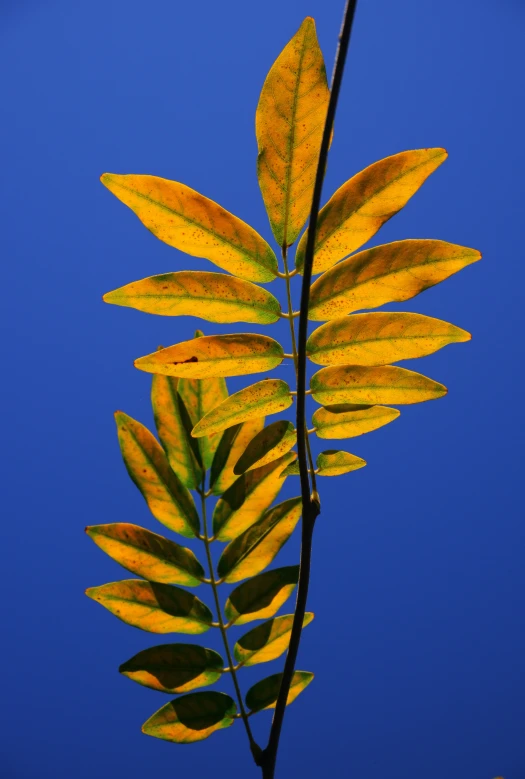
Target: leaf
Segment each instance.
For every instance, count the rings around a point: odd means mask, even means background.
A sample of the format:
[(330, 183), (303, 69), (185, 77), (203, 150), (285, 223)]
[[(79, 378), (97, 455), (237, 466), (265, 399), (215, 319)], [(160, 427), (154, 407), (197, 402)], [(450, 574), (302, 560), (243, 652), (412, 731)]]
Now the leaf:
[(224, 430), (211, 467), (210, 478), (210, 488), (215, 495), (219, 495), (226, 491), (234, 482), (238, 478), (233, 469), (240, 456), (245, 450), (247, 445), (260, 430), (264, 428), (265, 417), (249, 420), (244, 423), (233, 426)]
[(282, 471), (281, 476), (286, 477), (292, 475), (300, 476), (300, 468), (299, 463), (300, 462), (296, 461), (291, 463)]
[(253, 283), (221, 273), (194, 271), (182, 271), (152, 276), (126, 285), (103, 296), (103, 300), (108, 303), (133, 308), (146, 313), (168, 316), (196, 316), (211, 322), (220, 323), (230, 323), (241, 322), (267, 324), (277, 322), (281, 313), (280, 303), (271, 293)]
[(286, 464), (296, 459), (297, 454), (292, 452), (266, 465), (242, 475), (233, 483), (217, 502), (213, 514), (213, 533), (216, 539), (222, 541), (229, 541), (235, 538), (258, 520), (278, 495), (286, 477), (283, 477), (281, 472)]
[(314, 20), (307, 16), (297, 32), (275, 61), (264, 83), (256, 113), (256, 133), (259, 151), (257, 169), (259, 183), (274, 236), (280, 246), (288, 246), (294, 243), (309, 214), (329, 94), (323, 57), (317, 41)]
[[(251, 687), (246, 695), (246, 704), (251, 711), (256, 712), (265, 709), (270, 709), (275, 708), (283, 674), (279, 673), (265, 678)], [(314, 679), (314, 674), (310, 672), (300, 671), (295, 671), (292, 680), (287, 700), (287, 705), (291, 704), (308, 685)]]
[(300, 496), (285, 501), (267, 510), (261, 518), (227, 546), (224, 550), (217, 566), (218, 573), (222, 580), (229, 583), (234, 583), (255, 575), (261, 572), (269, 565), (292, 534), (301, 516), (302, 510), (302, 504)]
[[(234, 654), (236, 661), (244, 666), (250, 666), (271, 661), (278, 658), (288, 649), (294, 616), (294, 614), (277, 617), (259, 625), (240, 638), (234, 646)], [(308, 612), (304, 614), (303, 629), (313, 620), (315, 614)]]
[(221, 431), (236, 424), (282, 411), (288, 408), (293, 402), (289, 386), (286, 382), (280, 379), (266, 379), (236, 392), (207, 414), (203, 418), (192, 430), (192, 436), (199, 437)]
[(234, 589), (225, 604), (224, 611), (229, 626), (233, 624), (240, 625), (259, 619), (265, 619), (273, 616), (291, 595), (297, 583), (299, 574), (299, 565), (294, 565), (267, 571), (251, 578)]
[(294, 425), (286, 420), (279, 420), (260, 430), (250, 442), (234, 467), (234, 473), (241, 474), (269, 463), (285, 454), (295, 445), (297, 438)]
[(343, 366), (323, 368), (312, 376), (310, 385), (313, 397), (317, 402), (324, 404), (352, 403), (371, 404), (411, 404), (439, 398), (447, 394), (447, 389), (441, 384), (416, 372), (395, 366), (368, 367), (364, 366), (347, 365)]
[(325, 273), (312, 284), (308, 319), (319, 321), (334, 319), (357, 310), (375, 308), (390, 302), (402, 302), (435, 285), (481, 258), (481, 254), (476, 250), (437, 240), (416, 239), (399, 241), (378, 246), (355, 254)]
[(224, 662), (220, 654), (212, 650), (194, 644), (174, 643), (155, 646), (142, 651), (120, 666), (119, 672), (134, 681), (146, 687), (159, 691), (169, 693), (181, 693), (212, 684), (221, 676)]
[(318, 475), (323, 476), (338, 476), (361, 468), (367, 465), (365, 460), (347, 452), (338, 450), (325, 450), (317, 456)]
[(400, 414), (399, 410), (379, 405), (356, 407), (351, 407), (349, 411), (346, 404), (320, 408), (313, 413), (312, 420), (316, 434), (319, 438), (328, 439), (341, 439), (359, 436), (377, 429), (395, 420)]
[[(401, 209), (435, 170), (446, 160), (447, 152), (439, 147), (401, 152), (378, 161), (357, 174), (340, 187), (319, 213), (314, 253), (313, 274), (320, 273), (331, 267), (367, 242), (380, 228), (387, 221)], [(302, 272), (307, 239), (307, 230), (298, 244), (295, 265)]]
[(130, 476), (144, 497), (152, 514), (162, 523), (172, 530), (186, 537), (198, 536), (200, 524), (192, 496), (169, 465), (166, 455), (150, 431), (137, 421), (122, 412), (116, 412), (115, 416), (121, 453)]
[(152, 375), (151, 399), (156, 428), (160, 440), (168, 459), (170, 467), (175, 471), (182, 482), (188, 489), (194, 489), (200, 486), (203, 476), (198, 443), (190, 434), (193, 425), (178, 391), (178, 379), (159, 375)]
[(231, 697), (223, 693), (212, 691), (204, 691), (190, 694), (174, 700), (165, 705), (149, 718), (142, 727), (142, 732), (153, 737), (177, 743), (191, 743), (203, 740), (216, 731), (230, 726), (234, 721), (237, 711), (236, 705)]
[(267, 336), (255, 334), (233, 334), (229, 335), (205, 336), (174, 345), (135, 360), (135, 367), (147, 372), (180, 377), (201, 378), (244, 375), (271, 370), (279, 365), (285, 357), (282, 346), (275, 340)]
[(313, 332), (307, 343), (307, 354), (312, 362), (322, 365), (352, 364), (374, 366), (390, 364), (402, 360), (426, 356), (435, 352), (451, 343), (471, 340), (470, 334), (458, 327), (438, 319), (414, 313), (382, 312), (366, 314), (356, 314), (339, 318), (326, 323)]
[(167, 633), (176, 632), (190, 634), (198, 634), (206, 632), (212, 625), (213, 618), (210, 610), (202, 601), (193, 594), (174, 586), (132, 579), (89, 588), (86, 592), (87, 596), (99, 603), (125, 623), (149, 632), (158, 633)]
[(150, 175), (133, 175), (104, 174), (100, 180), (115, 196), (132, 209), (146, 227), (160, 240), (190, 255), (204, 258), (230, 273), (252, 282), (267, 282), (276, 278), (278, 267), (276, 257), (269, 245), (255, 230), (216, 203), (183, 184)]
[(192, 551), (183, 547), (176, 543), (146, 529), (127, 523), (116, 523), (86, 527), (86, 533), (109, 556), (128, 570), (150, 581), (168, 584), (179, 584), (189, 586), (198, 586), (205, 577), (205, 571)]

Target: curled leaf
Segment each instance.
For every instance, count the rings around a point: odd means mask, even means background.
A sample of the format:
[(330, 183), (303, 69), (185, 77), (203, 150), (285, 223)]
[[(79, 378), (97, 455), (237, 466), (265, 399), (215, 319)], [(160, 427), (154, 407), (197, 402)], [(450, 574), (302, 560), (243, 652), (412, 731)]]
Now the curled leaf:
[(210, 736), (214, 732), (232, 725), (237, 712), (236, 704), (231, 697), (223, 693), (212, 691), (204, 691), (190, 694), (174, 700), (164, 706), (149, 718), (142, 727), (142, 732), (153, 737), (177, 743), (191, 743), (202, 740)]
[[(246, 703), (249, 709), (254, 712), (275, 708), (283, 674), (279, 673), (265, 678), (251, 687), (246, 695)], [(310, 683), (314, 679), (314, 674), (310, 672), (300, 671), (295, 671), (293, 676), (287, 701), (287, 705), (293, 702), (298, 696)]]
[(266, 619), (273, 616), (291, 595), (298, 581), (299, 565), (274, 569), (252, 577), (234, 589), (226, 602), (224, 610), (227, 619), (230, 624), (241, 625), (255, 620)]
[[(265, 622), (252, 629), (238, 640), (234, 646), (234, 654), (236, 661), (244, 666), (250, 666), (276, 659), (282, 655), (288, 648), (290, 640), (294, 615), (284, 615)], [(303, 621), (303, 629), (314, 619), (314, 614), (306, 611)]]
[(324, 368), (312, 376), (310, 385), (313, 397), (317, 402), (324, 404), (354, 403), (367, 404), (411, 404), (439, 398), (445, 395), (447, 391), (443, 385), (418, 373), (395, 366), (370, 367), (350, 365)]
[(134, 681), (146, 687), (159, 691), (169, 693), (179, 693), (188, 692), (199, 687), (211, 685), (221, 676), (224, 662), (219, 653), (194, 644), (178, 643), (171, 643), (152, 647), (142, 651), (120, 666), (119, 672)]
[(370, 406), (352, 406), (350, 403), (319, 408), (314, 413), (312, 419), (316, 435), (324, 439), (341, 439), (359, 436), (377, 429), (391, 422), (400, 416), (399, 409), (376, 405)]
[(365, 460), (350, 453), (338, 450), (325, 450), (319, 454), (317, 458), (318, 474), (321, 476), (338, 476), (361, 468), (367, 465)]
[(260, 430), (250, 442), (234, 467), (234, 473), (240, 474), (267, 464), (287, 453), (295, 445), (297, 438), (294, 425), (286, 420), (279, 420)]

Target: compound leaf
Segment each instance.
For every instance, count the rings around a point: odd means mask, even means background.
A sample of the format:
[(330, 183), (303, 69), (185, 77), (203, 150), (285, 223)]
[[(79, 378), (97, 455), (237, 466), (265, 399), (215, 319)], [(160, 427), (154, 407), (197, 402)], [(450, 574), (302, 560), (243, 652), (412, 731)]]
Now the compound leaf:
[(359, 436), (377, 429), (395, 420), (400, 414), (399, 410), (379, 405), (367, 406), (352, 406), (352, 404), (340, 404), (317, 409), (312, 416), (312, 420), (316, 434), (319, 438), (328, 439), (341, 439)]
[(245, 450), (248, 444), (264, 427), (265, 417), (248, 420), (244, 423), (227, 428), (223, 433), (212, 463), (210, 474), (210, 488), (215, 495), (219, 495), (226, 491), (236, 480), (238, 474), (234, 474), (234, 467), (240, 456)]
[(231, 697), (223, 693), (212, 691), (191, 693), (168, 703), (151, 716), (142, 727), (142, 732), (153, 737), (177, 743), (191, 743), (203, 740), (210, 736), (214, 732), (232, 725), (237, 712), (236, 704)]
[[(244, 666), (250, 666), (274, 660), (281, 656), (288, 648), (290, 640), (294, 614), (280, 616), (255, 627), (239, 639), (234, 646), (234, 654), (236, 661)], [(303, 629), (314, 619), (314, 614), (306, 611), (303, 621)]]
[[(248, 708), (254, 712), (275, 708), (279, 692), (283, 674), (279, 673), (270, 676), (258, 682), (250, 688), (245, 698)], [(298, 696), (310, 683), (314, 679), (314, 674), (310, 672), (300, 671), (295, 671), (292, 680), (287, 700), (287, 705), (293, 702)]]
[(297, 438), (294, 425), (286, 420), (279, 420), (260, 430), (250, 442), (234, 467), (234, 474), (241, 474), (269, 463), (285, 454), (295, 445)]
[(418, 373), (395, 366), (384, 366), (374, 367), (348, 365), (343, 366), (323, 368), (312, 376), (310, 385), (313, 397), (317, 402), (324, 404), (354, 403), (361, 404), (411, 404), (439, 398), (445, 395), (447, 391), (443, 385)]
[(224, 611), (229, 624), (240, 625), (261, 619), (266, 619), (273, 616), (291, 595), (297, 583), (299, 574), (299, 565), (294, 565), (267, 571), (251, 578), (234, 589), (225, 604)]
[(224, 662), (220, 654), (214, 651), (194, 644), (177, 643), (155, 646), (142, 651), (120, 666), (119, 672), (134, 681), (146, 687), (159, 691), (173, 694), (188, 692), (199, 687), (211, 685), (221, 676)]
[(338, 476), (361, 468), (367, 465), (365, 460), (350, 453), (338, 450), (325, 450), (317, 456), (318, 475), (323, 476)]

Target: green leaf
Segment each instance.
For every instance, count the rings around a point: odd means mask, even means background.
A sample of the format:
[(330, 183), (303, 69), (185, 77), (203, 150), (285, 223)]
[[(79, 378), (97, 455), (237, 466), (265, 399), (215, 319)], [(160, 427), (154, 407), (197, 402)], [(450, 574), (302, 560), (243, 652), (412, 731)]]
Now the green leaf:
[(149, 430), (132, 418), (120, 411), (115, 413), (120, 448), (128, 473), (144, 497), (152, 514), (162, 523), (172, 530), (186, 537), (198, 536), (200, 524), (192, 496), (169, 465), (165, 453)]
[(321, 476), (337, 476), (362, 468), (367, 464), (365, 460), (347, 452), (338, 450), (325, 450), (319, 454), (317, 458), (318, 474)]
[(265, 417), (250, 420), (244, 423), (233, 426), (224, 430), (211, 467), (210, 476), (210, 488), (215, 495), (219, 495), (226, 491), (238, 477), (234, 472), (234, 466), (248, 444), (258, 432), (264, 428)]
[(270, 293), (253, 283), (224, 274), (198, 271), (183, 271), (152, 276), (126, 285), (102, 296), (107, 303), (133, 308), (146, 313), (168, 316), (195, 316), (216, 323), (228, 323), (243, 322), (261, 324), (267, 324), (277, 322), (281, 313), (280, 302)]
[(204, 691), (190, 694), (174, 700), (162, 707), (146, 721), (142, 727), (142, 732), (153, 737), (177, 743), (191, 743), (203, 740), (216, 731), (228, 727), (233, 724), (237, 711), (236, 705), (232, 698), (226, 694), (212, 691)]
[(267, 510), (260, 520), (250, 527), (224, 549), (217, 568), (219, 576), (228, 583), (234, 583), (255, 575), (261, 572), (269, 565), (292, 534), (301, 516), (302, 510), (301, 497), (296, 497), (285, 501)]
[(418, 373), (394, 366), (367, 367), (363, 366), (348, 365), (336, 367), (323, 368), (312, 376), (310, 385), (313, 397), (317, 402), (324, 404), (352, 403), (371, 404), (411, 404), (439, 398), (445, 395), (447, 391), (443, 385)]
[(437, 240), (417, 240), (399, 241), (374, 247), (354, 255), (325, 273), (312, 284), (308, 319), (320, 321), (333, 319), (361, 309), (376, 308), (386, 303), (404, 301), (442, 281), (481, 258), (481, 254), (476, 250)]
[(241, 584), (232, 591), (224, 607), (225, 616), (229, 624), (241, 625), (256, 620), (272, 617), (291, 595), (298, 581), (299, 565), (294, 565), (271, 570), (258, 575)]
[(293, 244), (306, 220), (311, 206), (316, 170), (329, 96), (326, 74), (322, 53), (317, 40), (314, 20), (307, 16), (297, 32), (275, 61), (264, 83), (256, 113), (256, 133), (259, 151), (257, 169), (259, 183), (274, 235), (280, 247)]
[(300, 468), (299, 463), (300, 462), (296, 461), (291, 463), (282, 471), (281, 475), (285, 477), (292, 475), (300, 476)]
[(324, 407), (316, 410), (313, 415), (312, 420), (317, 437), (325, 439), (341, 439), (359, 436), (377, 429), (395, 420), (400, 414), (399, 410), (379, 405), (367, 406), (352, 406), (352, 404), (343, 404)]
[[(405, 151), (385, 158), (373, 164), (357, 174), (340, 187), (319, 213), (317, 226), (313, 268), (314, 274), (323, 272), (366, 243), (380, 228), (387, 221), (401, 209), (428, 178), (446, 159), (447, 153), (443, 148)], [(298, 243), (295, 265), (302, 272), (307, 239), (307, 230)]]
[(241, 474), (269, 463), (287, 453), (295, 444), (297, 440), (296, 432), (293, 424), (286, 420), (279, 420), (260, 430), (250, 442), (234, 467), (234, 474)]
[[(275, 708), (283, 674), (279, 673), (265, 678), (252, 686), (246, 695), (246, 703), (249, 709), (254, 712)], [(290, 688), (287, 700), (287, 705), (293, 702), (314, 678), (314, 674), (310, 672), (300, 671), (295, 671)]]
[(251, 282), (268, 282), (276, 277), (278, 268), (277, 260), (274, 253), (266, 241), (252, 228), (216, 203), (183, 184), (150, 175), (130, 175), (104, 174), (100, 180), (115, 196), (132, 209), (146, 227), (160, 240), (188, 254), (208, 259), (221, 268)]
[(192, 430), (192, 436), (197, 437), (219, 432), (238, 423), (280, 412), (288, 408), (293, 403), (288, 384), (280, 379), (265, 379), (235, 393), (207, 414), (203, 418)]
[(285, 465), (297, 457), (296, 452), (287, 454), (275, 461), (240, 476), (228, 489), (217, 502), (213, 514), (213, 534), (219, 541), (230, 541), (238, 536), (260, 518), (279, 493), (285, 479), (281, 474)]
[(206, 632), (212, 625), (213, 619), (212, 614), (208, 607), (193, 594), (174, 586), (132, 579), (107, 584), (86, 589), (86, 595), (100, 604), (125, 623), (149, 632), (158, 633), (169, 633), (176, 632), (190, 634), (198, 634)]
[(193, 378), (201, 378), (244, 375), (271, 370), (279, 365), (285, 356), (281, 345), (271, 337), (254, 334), (232, 334), (230, 335), (205, 336), (180, 343), (155, 352), (135, 360), (135, 367), (146, 372), (174, 376)]
[(120, 666), (119, 672), (132, 680), (146, 687), (159, 691), (173, 694), (188, 692), (199, 687), (211, 685), (221, 676), (224, 662), (219, 653), (194, 644), (177, 643), (155, 646), (142, 651)]
[(116, 523), (86, 527), (86, 533), (109, 556), (128, 570), (150, 581), (169, 584), (179, 584), (189, 586), (198, 586), (205, 577), (205, 571), (192, 551), (172, 541), (133, 524), (123, 523)]
[[(271, 661), (278, 658), (288, 649), (294, 616), (294, 614), (277, 617), (259, 625), (240, 638), (234, 646), (234, 654), (236, 661), (244, 666), (250, 666)], [(313, 620), (315, 614), (308, 612), (304, 614), (303, 629)]]

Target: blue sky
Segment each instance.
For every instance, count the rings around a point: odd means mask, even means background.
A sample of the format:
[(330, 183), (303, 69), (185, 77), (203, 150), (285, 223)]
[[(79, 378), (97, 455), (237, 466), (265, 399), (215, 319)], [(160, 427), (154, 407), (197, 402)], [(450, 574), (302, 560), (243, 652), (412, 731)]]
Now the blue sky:
[[(142, 736), (139, 725), (166, 700), (118, 675), (117, 665), (158, 640), (117, 621), (82, 595), (85, 587), (119, 579), (119, 569), (83, 535), (84, 525), (125, 520), (159, 530), (121, 464), (112, 414), (117, 407), (150, 425), (149, 377), (133, 369), (133, 358), (189, 337), (201, 320), (158, 318), (102, 304), (102, 293), (144, 276), (187, 268), (214, 270), (208, 262), (189, 258), (156, 240), (99, 182), (101, 172), (148, 173), (182, 181), (217, 201), (272, 239), (255, 176), (254, 112), (266, 71), (307, 14), (314, 17), (330, 71), (343, 4), (309, 0), (267, 0), (264, 4), (119, 0), (5, 0), (0, 8), (0, 61), (3, 74), (2, 170), (3, 344), (3, 579), (3, 722), (0, 739), (0, 773), (7, 779), (137, 779), (147, 776), (256, 777), (240, 723), (197, 746), (175, 746)], [(317, 616), (305, 634), (298, 667), (316, 672), (315, 682), (287, 712), (278, 776), (362, 777), (366, 779), (519, 779), (524, 776), (525, 656), (522, 378), (523, 202), (523, 87), (525, 7), (520, 0), (402, 0), (360, 0), (324, 190), (324, 200), (351, 175), (381, 157), (410, 148), (444, 146), (451, 156), (398, 216), (381, 229), (377, 243), (411, 237), (438, 238), (481, 249), (484, 260), (398, 308), (446, 319), (473, 333), (473, 340), (409, 365), (448, 385), (449, 395), (438, 402), (403, 408), (399, 422), (342, 445), (369, 462), (361, 472), (321, 483), (323, 511), (316, 529), (310, 608)], [(281, 666), (277, 663), (245, 671), (244, 687)], [(299, 544), (293, 539), (278, 558), (280, 565), (296, 562)], [(271, 719), (266, 712), (253, 719), (261, 743)], [(225, 332), (244, 329), (204, 324), (205, 331)], [(299, 485), (290, 478), (283, 495), (294, 495)]]

